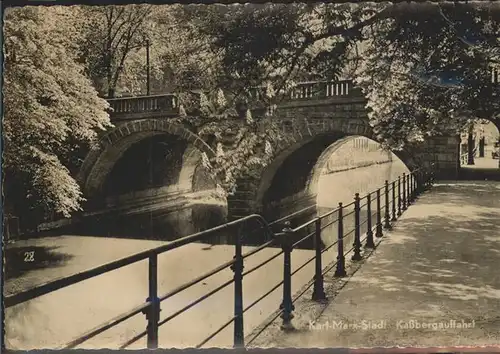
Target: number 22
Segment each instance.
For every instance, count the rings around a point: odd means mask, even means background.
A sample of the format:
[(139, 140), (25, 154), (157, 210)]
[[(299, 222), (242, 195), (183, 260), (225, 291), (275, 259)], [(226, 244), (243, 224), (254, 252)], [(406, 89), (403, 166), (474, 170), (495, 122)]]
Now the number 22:
[(33, 262), (34, 260), (34, 251), (28, 251), (30, 252), (25, 252), (24, 255), (24, 262)]

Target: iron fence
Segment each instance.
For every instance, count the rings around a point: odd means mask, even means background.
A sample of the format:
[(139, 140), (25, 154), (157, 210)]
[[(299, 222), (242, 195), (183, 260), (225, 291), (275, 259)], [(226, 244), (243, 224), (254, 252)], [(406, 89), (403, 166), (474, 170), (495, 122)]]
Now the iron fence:
[[(122, 350), (146, 336), (148, 349), (158, 348), (158, 331), (161, 326), (232, 284), (234, 291), (233, 316), (198, 344), (195, 348), (200, 348), (233, 323), (233, 347), (245, 347), (244, 315), (281, 286), (283, 291), (282, 301), (277, 315), (261, 329), (263, 330), (280, 316), (282, 320), (282, 329), (291, 328), (295, 301), (313, 286), (312, 300), (321, 301), (326, 299), (323, 281), (324, 275), (335, 268), (335, 277), (346, 277), (346, 257), (352, 252), (352, 261), (362, 260), (362, 247), (375, 248), (374, 238), (381, 238), (385, 230), (391, 229), (394, 221), (416, 200), (417, 196), (431, 186), (434, 179), (433, 166), (427, 169), (421, 168), (400, 176), (395, 181), (386, 181), (383, 186), (363, 196), (356, 192), (353, 202), (346, 205), (339, 203), (338, 207), (318, 216), (294, 228), (290, 228), (290, 220), (304, 212), (308, 212), (316, 206), (310, 206), (269, 224), (261, 215), (251, 215), (171, 242), (165, 245), (135, 254), (77, 274), (52, 281), (22, 292), (5, 297), (4, 302), (6, 309), (83, 281), (144, 260), (148, 259), (149, 289), (149, 296), (143, 303), (101, 324), (63, 345), (61, 349), (74, 348), (88, 340), (138, 314), (143, 313), (147, 321), (146, 329), (121, 345)], [(234, 232), (234, 258), (164, 294), (158, 294), (158, 255), (169, 252), (191, 243), (206, 240), (221, 232)], [(281, 255), (284, 259), (282, 280), (246, 307), (243, 306), (243, 279)], [(160, 321), (160, 303), (186, 290), (208, 278), (229, 268), (234, 272), (232, 278)], [(312, 238), (314, 242), (314, 255), (292, 272), (292, 251), (303, 242)], [(314, 260), (314, 274), (307, 286), (293, 297), (291, 284), (293, 276), (302, 270)], [(259, 225), (249, 233), (262, 232), (267, 236), (267, 241), (247, 253), (243, 253), (243, 239), (249, 234), (248, 227), (252, 222)], [(281, 251), (244, 272), (245, 260), (267, 248), (276, 245), (281, 247)], [(326, 246), (321, 240), (326, 231), (331, 232), (336, 225), (336, 241)], [(323, 267), (323, 254), (335, 249), (337, 253), (336, 261)], [(278, 225), (286, 226), (279, 232), (272, 231)], [(251, 343), (263, 331), (259, 331), (247, 344)], [(352, 238), (352, 246), (348, 248), (347, 242)]]

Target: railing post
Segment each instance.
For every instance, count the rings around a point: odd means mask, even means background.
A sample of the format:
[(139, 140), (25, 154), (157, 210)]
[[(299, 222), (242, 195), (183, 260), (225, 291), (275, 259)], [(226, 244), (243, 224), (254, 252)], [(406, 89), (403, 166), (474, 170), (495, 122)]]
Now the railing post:
[(375, 236), (378, 237), (378, 238), (383, 236), (382, 225), (382, 220), (381, 201), (381, 197), (380, 188), (378, 188), (376, 193), (377, 197), (377, 202), (376, 200), (377, 206), (377, 217), (376, 232)]
[(417, 199), (419, 191), (420, 185), (420, 170), (418, 170), (416, 175), (415, 176), (415, 199)]
[(361, 249), (360, 232), (360, 202), (359, 193), (355, 193), (354, 204), (354, 216), (355, 220), (354, 239), (354, 244), (353, 242), (354, 249), (354, 253), (352, 257), (351, 256), (351, 260), (356, 261), (358, 261), (362, 259), (361, 252), (360, 254)]
[(281, 327), (282, 330), (289, 330), (293, 329), (293, 324), (292, 326), (291, 321), (294, 317), (293, 313), (294, 307), (292, 299), (291, 288), (291, 257), (292, 245), (294, 233), (290, 226), (290, 222), (287, 221), (283, 230), (282, 240), (281, 244), (284, 255), (283, 282), (283, 300), (279, 308), (283, 310), (281, 317), (283, 321)]
[(401, 176), (398, 176), (397, 185), (397, 195), (398, 193), (397, 200), (397, 215), (398, 217), (401, 216), (402, 212), (401, 211)]
[(407, 174), (406, 189), (406, 208), (408, 208), (410, 206), (411, 202), (411, 176), (412, 176), (411, 172)]
[(148, 322), (147, 327), (147, 349), (158, 349), (158, 327), (160, 308), (160, 303), (159, 299), (157, 295), (157, 283), (158, 279), (157, 268), (157, 255), (155, 254), (149, 257), (148, 276), (149, 274), (149, 298), (145, 301), (152, 302), (148, 309), (145, 310), (146, 318)]
[(387, 229), (391, 229), (390, 219), (389, 202), (389, 184), (387, 180), (385, 182), (385, 219), (384, 228)]
[(239, 228), (235, 241), (235, 249), (234, 262), (230, 269), (234, 272), (233, 278), (234, 280), (234, 328), (233, 347), (238, 348), (244, 347), (244, 338), (243, 303), (243, 271), (244, 267), (242, 253), (242, 230)]
[(417, 172), (416, 189), (416, 195), (419, 196), (421, 194), (422, 190), (422, 170), (420, 170)]
[(407, 178), (406, 173), (403, 173), (402, 182), (402, 204), (401, 208), (403, 212), (404, 211), (407, 209), (407, 184)]
[(318, 217), (315, 222), (315, 266), (314, 287), (312, 296), (312, 300), (318, 301), (327, 300), (326, 295), (324, 291), (324, 281), (322, 271), (322, 251), (321, 247), (322, 243), (321, 236), (321, 219)]
[(418, 173), (417, 180), (417, 196), (419, 196), (421, 192), (422, 184), (422, 169), (420, 169)]
[(409, 178), (410, 178), (408, 185), (408, 193), (410, 196), (408, 201), (408, 205), (411, 205), (413, 202), (413, 182), (414, 176), (412, 172), (411, 173)]
[(372, 221), (371, 200), (371, 193), (367, 193), (367, 213), (368, 217), (367, 222), (367, 239), (366, 241), (365, 248), (375, 248), (374, 239), (373, 240)]
[(396, 207), (397, 203), (396, 198), (396, 181), (393, 181), (392, 184), (392, 221), (396, 221), (397, 220)]
[(344, 277), (347, 275), (345, 269), (345, 260), (343, 242), (344, 235), (343, 226), (343, 205), (340, 201), (338, 209), (338, 239), (337, 243), (338, 249), (337, 263), (336, 270), (334, 276), (337, 277)]
[(427, 174), (426, 170), (423, 170), (422, 173), (421, 189), (421, 193), (423, 193), (426, 189), (426, 182)]
[(427, 189), (430, 189), (432, 185), (432, 167), (430, 168), (429, 169), (427, 181)]
[(412, 198), (414, 197), (413, 190), (413, 185), (415, 178), (415, 174), (414, 176), (413, 172), (410, 172), (408, 184), (408, 193), (409, 197), (408, 198), (408, 205), (410, 205), (412, 204), (414, 199)]
[(431, 166), (430, 175), (430, 182), (429, 187), (432, 188), (433, 183), (434, 185), (435, 179), (435, 170), (434, 166)]
[(422, 174), (422, 192), (424, 192), (427, 188), (427, 172), (425, 169)]

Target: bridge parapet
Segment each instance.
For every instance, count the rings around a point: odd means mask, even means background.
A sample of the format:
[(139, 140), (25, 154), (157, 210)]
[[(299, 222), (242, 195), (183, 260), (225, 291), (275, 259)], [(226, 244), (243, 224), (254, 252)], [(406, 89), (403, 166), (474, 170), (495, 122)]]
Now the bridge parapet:
[(162, 94), (164, 95), (142, 96), (138, 96), (108, 99), (108, 102), (113, 110), (110, 115), (112, 120), (126, 120), (146, 118), (151, 118), (159, 116), (175, 117), (179, 115), (179, 102), (178, 97), (174, 94)]
[(355, 87), (352, 80), (343, 80), (338, 82), (330, 81), (315, 81), (299, 83), (292, 91), (290, 98), (293, 100), (338, 97), (357, 97), (362, 96), (361, 90)]
[[(142, 96), (127, 97), (110, 99), (108, 101), (112, 109), (110, 115), (112, 120), (127, 120), (142, 119), (160, 117), (174, 117), (180, 114), (180, 102), (179, 97), (175, 94), (162, 94), (164, 95)], [(332, 104), (338, 103), (341, 104), (354, 99), (360, 100), (364, 100), (361, 90), (353, 86), (352, 80), (344, 80), (340, 81), (312, 81), (299, 83), (282, 95), (279, 106), (292, 103), (297, 104), (304, 103), (309, 100), (311, 105), (316, 101), (322, 101), (326, 100)], [(251, 88), (250, 93), (251, 101), (249, 105), (259, 113), (258, 106), (267, 93), (268, 88), (265, 85)]]
[[(301, 82), (292, 87), (285, 95), (284, 93), (283, 101), (312, 100), (316, 99), (331, 98), (362, 97), (362, 93), (360, 89), (355, 87), (352, 80), (342, 80), (340, 81), (315, 81)], [(259, 101), (268, 94), (269, 87), (265, 86), (259, 86), (251, 88), (250, 95), (254, 100)]]

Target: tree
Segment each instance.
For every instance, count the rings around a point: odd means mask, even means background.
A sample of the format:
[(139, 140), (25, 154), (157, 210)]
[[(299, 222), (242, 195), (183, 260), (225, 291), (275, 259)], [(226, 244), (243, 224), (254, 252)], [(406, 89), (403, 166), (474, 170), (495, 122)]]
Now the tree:
[[(390, 20), (375, 25), (366, 31), (370, 40), (364, 53), (363, 65), (358, 72), (357, 82), (364, 90), (368, 97), (372, 124), (380, 139), (393, 147), (400, 148), (405, 145), (421, 141), (427, 136), (460, 132), (470, 123), (470, 119), (476, 117), (491, 118), (498, 109), (498, 101), (493, 94), (495, 89), (490, 80), (491, 53), (498, 44), (495, 34), (499, 31), (500, 23), (485, 6), (460, 4), (448, 5), (440, 4), (419, 5), (420, 11), (403, 12)], [(472, 46), (466, 38), (481, 38)], [(381, 51), (384, 46), (388, 50)]]
[(283, 139), (278, 125), (269, 114), (254, 120), (248, 106), (242, 105), (236, 109), (232, 101), (227, 100), (222, 90), (218, 89), (215, 93), (195, 93), (190, 96), (186, 94), (182, 95), (184, 103), (191, 102), (191, 106), (187, 107), (188, 113), (171, 121), (183, 125), (205, 142), (211, 151), (210, 155), (202, 152), (202, 165), (216, 182), (219, 195), (223, 197), (233, 194), (236, 189), (238, 181), (243, 177), (259, 177), (259, 168), (270, 163), (275, 154), (273, 148)]
[(109, 104), (98, 97), (97, 93), (83, 73), (83, 67), (75, 62), (75, 54), (66, 34), (79, 31), (62, 8), (25, 7), (6, 10), (4, 23), (5, 44), (4, 99), (4, 119), (3, 123), (4, 139), (4, 191), (6, 206), (12, 212), (23, 217), (33, 216), (39, 218), (51, 213), (57, 213), (66, 216), (79, 209), (83, 199), (79, 186), (70, 174), (71, 162), (69, 158), (73, 149), (82, 144), (91, 144), (96, 138), (99, 131), (111, 126), (106, 110)]
[[(211, 38), (201, 33), (201, 29), (196, 21), (188, 18), (182, 10), (185, 6), (177, 5), (169, 6), (151, 6), (150, 13), (144, 26), (146, 32), (145, 36), (149, 39), (150, 47), (151, 88), (152, 93), (179, 92), (202, 89), (216, 92), (217, 85), (217, 77), (221, 71), (219, 63), (218, 53), (211, 48)], [(146, 91), (146, 68), (145, 51), (139, 47), (138, 50), (132, 51), (125, 62), (123, 74), (119, 83), (120, 89), (123, 93), (142, 94)]]
[(142, 4), (138, 5), (114, 6), (93, 6), (82, 8), (83, 18), (82, 24), (85, 39), (81, 44), (81, 57), (85, 62), (87, 75), (92, 78), (95, 86), (103, 96), (114, 97), (127, 59), (134, 51), (144, 46), (147, 29), (147, 19), (151, 12), (151, 5)]
[[(353, 77), (367, 96), (371, 123), (380, 141), (396, 149), (420, 142), (427, 136), (459, 131), (467, 123), (466, 118), (472, 115), (487, 118), (498, 111), (498, 101), (492, 94), (495, 89), (491, 84), (489, 66), (498, 60), (498, 35), (499, 27), (498, 4), (446, 4), (369, 3), (365, 4), (258, 5), (236, 6), (234, 10), (220, 11), (216, 22), (208, 16), (207, 28), (211, 35), (217, 38), (215, 42), (223, 51), (228, 72), (241, 77), (245, 85), (272, 80), (278, 91), (290, 81), (296, 81), (308, 76), (334, 79), (346, 66), (351, 66)], [(263, 32), (268, 39), (262, 43)]]

